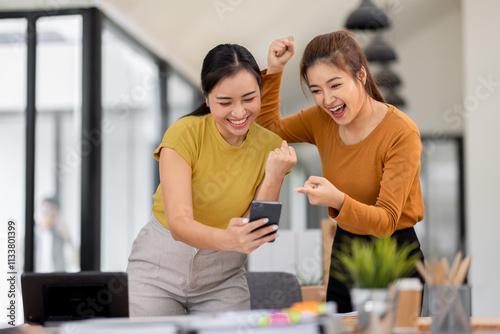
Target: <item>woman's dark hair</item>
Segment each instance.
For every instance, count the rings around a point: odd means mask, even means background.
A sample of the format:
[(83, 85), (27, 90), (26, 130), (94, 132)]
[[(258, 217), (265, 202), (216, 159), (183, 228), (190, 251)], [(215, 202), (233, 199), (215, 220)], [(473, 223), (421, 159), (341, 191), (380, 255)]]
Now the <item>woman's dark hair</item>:
[[(225, 78), (233, 76), (241, 70), (246, 70), (255, 76), (260, 90), (262, 86), (262, 78), (259, 67), (252, 54), (245, 48), (236, 44), (220, 44), (208, 52), (203, 62), (201, 74), (201, 87), (205, 96), (206, 97), (217, 84)], [(201, 116), (210, 113), (210, 110), (204, 101), (198, 108), (186, 116)]]
[(331, 64), (346, 72), (350, 73), (353, 78), (359, 80), (357, 73), (364, 67), (367, 75), (364, 87), (369, 96), (378, 101), (385, 103), (385, 100), (382, 95), (370, 72), (367, 60), (362, 50), (354, 38), (354, 34), (345, 30), (338, 31), (317, 36), (309, 42), (305, 49), (300, 66), (300, 75), (302, 84), (308, 85), (307, 70), (311, 67), (319, 63)]

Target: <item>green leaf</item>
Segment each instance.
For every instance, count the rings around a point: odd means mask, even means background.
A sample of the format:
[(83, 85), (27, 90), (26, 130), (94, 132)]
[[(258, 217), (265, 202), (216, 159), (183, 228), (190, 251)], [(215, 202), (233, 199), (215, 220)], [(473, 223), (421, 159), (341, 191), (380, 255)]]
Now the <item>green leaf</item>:
[(410, 244), (405, 243), (399, 248), (397, 242), (393, 237), (382, 239), (373, 238), (371, 242), (360, 239), (346, 239), (339, 250), (334, 250), (332, 260), (332, 266), (338, 268), (332, 273), (333, 277), (341, 281), (350, 287), (367, 288), (386, 288), (390, 283), (399, 278), (411, 275), (415, 269), (415, 263), (420, 257), (419, 253), (410, 256), (409, 254), (418, 247), (417, 243)]

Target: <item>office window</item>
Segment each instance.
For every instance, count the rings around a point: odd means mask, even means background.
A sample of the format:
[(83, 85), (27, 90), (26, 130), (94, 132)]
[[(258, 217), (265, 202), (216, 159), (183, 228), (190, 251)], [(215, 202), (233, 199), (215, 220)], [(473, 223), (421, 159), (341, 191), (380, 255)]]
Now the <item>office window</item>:
[(463, 212), (462, 194), (461, 185), (463, 181), (463, 177), (460, 166), (462, 165), (460, 140), (456, 138), (438, 140), (430, 138), (423, 138), (423, 148), (421, 178), (421, 183), (425, 207), (425, 216), (423, 221), (417, 224), (415, 228), (421, 242), (424, 255), (428, 257), (447, 257), (451, 262), (456, 252), (465, 250), (465, 232)]
[[(14, 222), (16, 229), (17, 247), (16, 270), (19, 274), (22, 270), (23, 266), (25, 211), (25, 169), (26, 127), (26, 78), (27, 74), (26, 67), (27, 56), (26, 37), (27, 21), (23, 19), (0, 19), (0, 26), (0, 77), (0, 155), (2, 159), (0, 166), (0, 245), (7, 245), (7, 225), (10, 219)], [(7, 258), (5, 255), (0, 261), (2, 268), (7, 268)], [(2, 287), (7, 286), (6, 282), (0, 285)], [(2, 250), (2, 254), (7, 254), (6, 250)]]
[(36, 107), (37, 111), (36, 126), (35, 177), (35, 243), (34, 266), (36, 272), (69, 271), (79, 271), (81, 172), (81, 159), (84, 154), (81, 143), (81, 83), (82, 61), (81, 57), (82, 29), (82, 18), (78, 15), (65, 16), (43, 17), (36, 20), (37, 28)]
[(167, 100), (169, 113), (168, 114), (168, 127), (183, 116), (193, 111), (203, 99), (201, 92), (197, 95), (193, 88), (190, 84), (189, 84), (180, 76), (173, 71), (168, 77), (167, 82)]
[(157, 185), (158, 165), (152, 154), (161, 140), (161, 116), (159, 100), (160, 87), (158, 66), (152, 58), (124, 37), (122, 33), (109, 23), (103, 25), (102, 46), (102, 104), (103, 108), (102, 131), (103, 148), (102, 153), (102, 173), (101, 270), (125, 270), (133, 241), (139, 231), (147, 222), (151, 216), (152, 198)]
[[(0, 219), (6, 223), (12, 219), (17, 223), (18, 269), (29, 271), (125, 270), (132, 243), (140, 229), (150, 218), (153, 195), (159, 182), (158, 164), (151, 155), (160, 142), (172, 108), (176, 118), (192, 110), (201, 101), (199, 91), (154, 54), (113, 23), (95, 8), (0, 13), (0, 149), (3, 159), (0, 165), (1, 202)], [(0, 242), (6, 235), (5, 231), (0, 231)]]

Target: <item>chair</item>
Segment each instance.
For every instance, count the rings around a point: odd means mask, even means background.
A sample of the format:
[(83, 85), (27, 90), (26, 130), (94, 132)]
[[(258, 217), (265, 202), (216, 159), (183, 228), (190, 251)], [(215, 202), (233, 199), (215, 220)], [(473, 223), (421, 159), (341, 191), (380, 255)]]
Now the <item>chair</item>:
[(246, 276), (250, 293), (251, 305), (251, 309), (281, 309), (290, 307), (293, 303), (302, 301), (300, 285), (295, 275), (284, 272), (247, 272)]

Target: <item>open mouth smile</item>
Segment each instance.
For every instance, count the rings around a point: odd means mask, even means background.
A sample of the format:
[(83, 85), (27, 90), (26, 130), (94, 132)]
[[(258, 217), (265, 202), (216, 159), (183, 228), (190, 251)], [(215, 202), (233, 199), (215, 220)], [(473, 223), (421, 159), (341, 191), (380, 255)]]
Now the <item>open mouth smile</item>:
[(335, 117), (339, 117), (343, 116), (345, 109), (346, 104), (342, 104), (333, 108), (328, 108), (328, 109), (332, 114)]
[(249, 118), (249, 116), (245, 118), (240, 120), (233, 120), (227, 119), (228, 122), (232, 125), (236, 127), (243, 127), (247, 122)]

